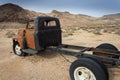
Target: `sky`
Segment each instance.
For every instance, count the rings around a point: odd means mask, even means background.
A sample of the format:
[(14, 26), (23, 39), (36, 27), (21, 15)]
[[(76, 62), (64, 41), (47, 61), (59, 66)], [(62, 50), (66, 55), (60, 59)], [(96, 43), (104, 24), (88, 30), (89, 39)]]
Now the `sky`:
[(0, 5), (7, 3), (11, 3), (16, 4), (26, 9), (28, 9), (34, 11), (46, 13), (50, 13), (52, 10), (56, 10), (64, 12), (65, 11), (67, 11), (74, 14), (83, 14), (95, 17), (100, 17), (104, 15), (109, 14), (120, 13), (120, 0), (0, 0)]

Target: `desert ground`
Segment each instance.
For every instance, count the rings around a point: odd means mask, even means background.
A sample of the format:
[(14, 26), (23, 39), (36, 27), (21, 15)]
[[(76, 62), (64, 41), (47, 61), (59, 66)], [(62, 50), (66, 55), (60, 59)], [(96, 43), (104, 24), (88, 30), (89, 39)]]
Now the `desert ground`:
[[(11, 31), (15, 32), (18, 30), (14, 30), (8, 29), (10, 30), (5, 30), (1, 29), (0, 32), (0, 69), (0, 80), (70, 80), (69, 73), (69, 68), (71, 64), (72, 63), (67, 62), (60, 54), (48, 51), (46, 51), (39, 53), (40, 54), (24, 57), (20, 57), (14, 54), (12, 50), (12, 40), (11, 36), (7, 35), (11, 33)], [(68, 35), (68, 34), (63, 33), (63, 42), (64, 44), (68, 44), (84, 46), (91, 47), (95, 47), (100, 44), (103, 43), (109, 43), (114, 44), (120, 51), (120, 36), (116, 34), (111, 33), (106, 33), (100, 32), (103, 34), (97, 35), (86, 31), (79, 29), (81, 30), (77, 30), (71, 34)], [(120, 80), (120, 76), (119, 78), (120, 72), (120, 68), (109, 68), (109, 75), (110, 79), (108, 80)], [(77, 59), (75, 57), (67, 55), (63, 55), (72, 62)]]

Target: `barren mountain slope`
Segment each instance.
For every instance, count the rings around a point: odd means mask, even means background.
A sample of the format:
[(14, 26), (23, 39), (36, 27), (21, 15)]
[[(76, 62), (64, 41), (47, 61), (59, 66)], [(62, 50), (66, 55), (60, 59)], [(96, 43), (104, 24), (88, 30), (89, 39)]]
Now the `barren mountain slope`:
[(22, 7), (19, 6), (14, 4), (9, 3), (7, 4), (1, 5), (0, 8), (1, 12), (0, 10), (0, 22), (18, 22), (23, 23), (32, 18), (36, 16), (43, 15), (45, 14), (34, 12), (35, 11), (30, 11), (22, 8)]
[(0, 22), (18, 22), (23, 23), (30, 19), (32, 19), (36, 17), (37, 16), (51, 16), (58, 17), (60, 19), (62, 26), (89, 26), (87, 25), (94, 23), (92, 22), (96, 21), (96, 18), (85, 15), (79, 14), (72, 14), (68, 12), (61, 12), (54, 10), (50, 13), (45, 13), (47, 14), (43, 13), (39, 13), (34, 11), (30, 11), (22, 8), (22, 7), (19, 6), (14, 4), (9, 3), (7, 4), (1, 5), (0, 8), (1, 12), (0, 10)]
[(0, 22), (17, 22), (24, 23), (28, 20), (30, 19), (34, 19), (37, 16), (53, 16), (59, 18), (61, 23), (61, 26), (74, 27), (87, 27), (91, 26), (93, 27), (102, 26), (106, 27), (104, 26), (120, 26), (120, 14), (116, 14), (106, 15), (102, 17), (98, 18), (92, 17), (87, 15), (79, 14), (72, 14), (68, 12), (62, 12), (55, 10), (54, 10), (50, 13), (42, 13), (33, 11), (27, 10), (15, 4), (7, 3), (9, 4), (0, 5)]

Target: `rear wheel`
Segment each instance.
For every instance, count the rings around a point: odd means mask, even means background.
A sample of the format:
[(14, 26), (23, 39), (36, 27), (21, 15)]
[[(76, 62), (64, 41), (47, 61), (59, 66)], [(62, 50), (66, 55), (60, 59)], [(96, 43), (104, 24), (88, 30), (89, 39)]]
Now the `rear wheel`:
[[(105, 50), (104, 49), (117, 51), (119, 50), (113, 45), (108, 43), (104, 43), (100, 45), (95, 48), (101, 49)], [(116, 58), (117, 58), (118, 60), (119, 56), (111, 56), (109, 57)], [(102, 55), (101, 54), (97, 52), (93, 52), (93, 54), (95, 54), (100, 55), (98, 54)]]
[(23, 53), (19, 44), (19, 43), (16, 42), (13, 46), (13, 50), (16, 55), (21, 56), (25, 56), (25, 55), (24, 51)]
[(84, 56), (82, 57), (91, 59), (100, 65), (100, 66), (104, 71), (108, 80), (109, 80), (109, 74), (106, 66), (98, 59), (96, 57), (87, 55), (88, 56)]
[(101, 68), (100, 64), (96, 63), (94, 60), (87, 58), (81, 58), (75, 61), (71, 64), (69, 72), (70, 74), (71, 80), (108, 80), (106, 75), (104, 69)]

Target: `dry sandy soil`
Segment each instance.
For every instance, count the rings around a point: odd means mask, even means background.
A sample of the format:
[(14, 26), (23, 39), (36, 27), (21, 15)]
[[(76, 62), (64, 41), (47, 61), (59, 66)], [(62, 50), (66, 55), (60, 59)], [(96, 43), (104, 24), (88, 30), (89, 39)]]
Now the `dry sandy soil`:
[[(69, 68), (71, 63), (67, 62), (63, 57), (56, 53), (51, 52), (47, 51), (39, 53), (38, 55), (34, 55), (25, 57), (21, 57), (14, 55), (13, 51), (12, 50), (12, 40), (11, 38), (3, 37), (4, 34), (5, 36), (6, 31), (0, 31), (0, 67), (0, 80), (70, 80), (69, 75)], [(73, 34), (75, 35), (64, 37), (63, 38), (63, 43), (75, 45), (79, 45), (84, 46), (94, 47), (102, 43), (111, 43), (115, 45), (120, 51), (120, 44), (119, 39), (120, 41), (120, 36), (114, 34), (110, 34), (104, 33), (101, 35), (97, 35), (83, 31), (84, 30), (79, 30), (74, 33)], [(110, 69), (109, 70), (110, 76), (110, 80), (120, 80), (120, 76), (119, 78), (120, 72), (120, 68), (112, 68)], [(71, 61), (75, 61), (73, 60), (77, 59), (72, 56), (65, 55), (65, 57)]]

